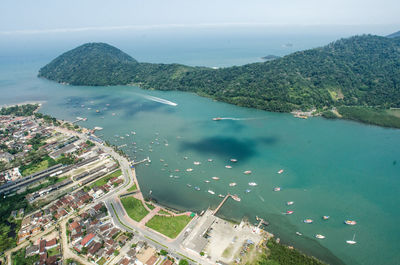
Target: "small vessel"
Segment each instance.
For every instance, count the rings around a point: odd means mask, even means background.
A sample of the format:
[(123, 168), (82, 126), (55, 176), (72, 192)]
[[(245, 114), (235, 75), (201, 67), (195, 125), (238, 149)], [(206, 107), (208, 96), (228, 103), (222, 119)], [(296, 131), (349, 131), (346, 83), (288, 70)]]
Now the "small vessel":
[(215, 121), (219, 121), (223, 119), (220, 117), (216, 117), (211, 120)]
[(296, 235), (301, 236), (302, 236), (302, 233), (298, 232), (296, 232)]
[(352, 244), (351, 245), (358, 243), (355, 241), (355, 235), (354, 233), (353, 238), (352, 240), (346, 240), (347, 245), (348, 244)]
[(196, 186), (196, 187), (193, 188), (197, 191), (200, 191), (200, 188)]
[(220, 194), (218, 195), (220, 198), (224, 198), (226, 196), (221, 194)]
[(290, 215), (294, 213), (294, 211), (288, 210), (290, 211), (286, 211), (286, 215)]
[(305, 219), (303, 222), (307, 224), (309, 224), (313, 223), (313, 220), (311, 219)]
[(237, 159), (231, 158), (230, 161), (234, 163), (238, 162), (237, 161)]
[(165, 160), (164, 159), (160, 159), (160, 162), (164, 162)]
[(257, 186), (258, 184), (254, 182), (249, 182), (248, 185), (251, 186)]
[(206, 183), (210, 183), (210, 181), (208, 180), (203, 181)]
[(187, 158), (189, 157), (184, 157), (185, 160), (189, 159)]
[(173, 170), (176, 172), (177, 172), (181, 171), (178, 169)]
[(200, 165), (202, 163), (198, 161), (196, 161), (192, 163), (195, 165)]
[(356, 221), (352, 220), (345, 220), (344, 223), (348, 225), (356, 225), (357, 224)]
[(233, 182), (228, 185), (231, 187), (233, 187), (237, 185), (237, 183)]
[(246, 189), (245, 192), (248, 193), (252, 191), (250, 189)]
[(319, 239), (323, 239), (326, 237), (320, 234), (316, 234), (315, 237)]
[(281, 169), (276, 173), (281, 174), (285, 171), (282, 169)]
[(215, 194), (215, 192), (211, 190), (208, 190), (208, 194), (209, 193), (213, 195)]
[(209, 157), (208, 162), (212, 162), (214, 160), (210, 158)]
[(186, 169), (187, 172), (192, 172), (194, 170), (191, 168)]
[(236, 201), (240, 202), (241, 201), (240, 196), (239, 198), (236, 194), (231, 196), (231, 197)]
[(230, 169), (233, 167), (229, 165), (226, 165), (225, 168)]
[(188, 186), (189, 188), (193, 186), (191, 184), (187, 184), (187, 188)]
[(243, 172), (245, 173), (243, 174), (247, 174), (247, 175), (252, 173), (252, 171), (248, 170)]
[(212, 177), (213, 180), (219, 180), (219, 177)]
[(272, 190), (276, 191), (274, 192), (281, 191), (281, 188), (280, 187), (276, 187)]
[(293, 201), (289, 201), (285, 204), (287, 205), (290, 206), (288, 205), (293, 205), (295, 203)]
[(326, 216), (326, 215), (322, 217), (324, 220), (328, 220), (330, 217), (331, 216)]
[(101, 111), (97, 110), (96, 109), (96, 113), (99, 113)]

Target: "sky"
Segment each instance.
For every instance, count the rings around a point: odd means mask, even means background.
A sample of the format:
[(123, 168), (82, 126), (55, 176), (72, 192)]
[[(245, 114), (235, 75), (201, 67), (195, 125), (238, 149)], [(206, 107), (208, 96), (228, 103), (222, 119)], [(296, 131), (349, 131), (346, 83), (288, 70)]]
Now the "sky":
[(31, 34), (47, 32), (79, 31), (96, 30), (163, 28), (174, 27), (209, 27), (247, 25), (383, 25), (400, 26), (400, 0), (394, 0), (238, 0), (115, 0), (11, 0), (0, 0), (0, 34)]

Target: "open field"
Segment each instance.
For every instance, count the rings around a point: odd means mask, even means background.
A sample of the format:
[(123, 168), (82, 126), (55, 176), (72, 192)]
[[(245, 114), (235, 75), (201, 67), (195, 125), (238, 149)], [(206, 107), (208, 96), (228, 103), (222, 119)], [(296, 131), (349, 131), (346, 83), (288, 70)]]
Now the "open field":
[(130, 218), (138, 222), (144, 218), (149, 212), (146, 210), (141, 201), (133, 197), (123, 197), (125, 198), (121, 198), (121, 203), (122, 203), (125, 210)]
[(115, 177), (119, 177), (122, 173), (120, 169), (116, 171), (96, 181), (89, 186), (91, 188), (95, 187), (96, 186), (102, 186), (106, 184), (109, 180)]
[(192, 218), (188, 216), (184, 215), (180, 215), (182, 216), (167, 217), (163, 216), (154, 216), (150, 221), (146, 223), (146, 226), (165, 235), (170, 238), (174, 238), (179, 235), (179, 234), (184, 228), (191, 220)]

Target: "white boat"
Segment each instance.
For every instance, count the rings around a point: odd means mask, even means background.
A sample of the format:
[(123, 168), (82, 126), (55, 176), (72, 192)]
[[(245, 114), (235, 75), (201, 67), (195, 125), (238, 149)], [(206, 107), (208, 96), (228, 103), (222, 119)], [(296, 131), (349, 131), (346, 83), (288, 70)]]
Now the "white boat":
[(286, 215), (290, 215), (294, 213), (294, 211), (288, 210), (290, 211), (286, 211)]
[(216, 193), (214, 191), (210, 190), (208, 190), (209, 193), (214, 195)]
[(239, 197), (236, 195), (232, 195), (231, 197), (236, 201), (240, 202), (241, 201), (240, 197)]
[(331, 216), (326, 216), (326, 215), (322, 217), (324, 220), (328, 220), (330, 217)]
[(245, 191), (246, 193), (250, 193), (252, 191), (250, 189), (246, 189)]
[(280, 187), (276, 187), (272, 190), (276, 191), (274, 192), (281, 191), (281, 188)]
[(192, 163), (195, 165), (200, 165), (202, 163), (200, 162), (196, 161)]
[(348, 225), (356, 225), (357, 224), (356, 221), (352, 220), (345, 220), (344, 223)]
[(251, 186), (257, 186), (258, 184), (254, 182), (249, 182), (248, 185)]
[(233, 167), (229, 165), (226, 165), (225, 168), (230, 169)]
[(302, 233), (298, 232), (296, 232), (296, 235), (301, 236), (302, 236)]
[(293, 205), (295, 203), (293, 201), (289, 201), (285, 204), (287, 205), (290, 206), (288, 205)]
[(276, 173), (281, 174), (285, 171), (282, 169), (281, 169)]
[(231, 187), (233, 187), (237, 185), (237, 183), (233, 182), (228, 185)]
[(354, 233), (353, 238), (352, 240), (347, 240), (346, 242), (347, 244), (351, 244), (352, 245), (357, 243), (355, 240), (355, 235)]
[(220, 198), (224, 198), (226, 196), (221, 194), (220, 194), (218, 195)]
[(213, 180), (219, 180), (219, 177), (212, 177)]
[(320, 234), (316, 234), (315, 237), (319, 239), (323, 239), (326, 237)]
[(194, 170), (191, 168), (186, 169), (187, 172), (190, 172)]
[(230, 162), (236, 163), (237, 161), (238, 160), (233, 158), (229, 160), (232, 161)]
[(313, 223), (313, 220), (311, 219), (305, 219), (303, 222), (307, 224), (309, 224)]
[(252, 173), (252, 171), (248, 170), (243, 172), (245, 173), (243, 174), (247, 174), (247, 175)]
[(208, 162), (212, 162), (214, 160), (212, 159), (208, 159)]
[(203, 181), (206, 183), (210, 183), (210, 181), (208, 180)]

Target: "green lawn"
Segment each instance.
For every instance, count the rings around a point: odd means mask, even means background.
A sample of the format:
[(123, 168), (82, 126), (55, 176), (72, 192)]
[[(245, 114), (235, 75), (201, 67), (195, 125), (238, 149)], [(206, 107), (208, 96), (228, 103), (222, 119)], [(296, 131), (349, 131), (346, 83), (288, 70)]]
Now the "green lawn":
[(137, 188), (136, 184), (132, 184), (134, 185), (132, 186), (126, 191), (131, 192), (137, 190)]
[(105, 260), (103, 256), (97, 263), (97, 264), (102, 265), (107, 261)]
[(43, 160), (43, 161), (24, 170), (23, 171), (21, 174), (23, 175), (21, 176), (27, 176), (40, 171), (47, 169), (49, 166), (49, 161), (47, 160)]
[(55, 247), (50, 249), (47, 251), (47, 253), (49, 257), (52, 256), (59, 254), (60, 254), (60, 252), (58, 248), (59, 247)]
[(161, 210), (157, 213), (167, 215), (172, 215), (168, 212), (163, 210)]
[(138, 222), (141, 220), (149, 213), (143, 205), (141, 201), (133, 197), (124, 197), (126, 198), (121, 198), (121, 201), (129, 217), (134, 220)]
[(150, 221), (146, 223), (146, 226), (165, 235), (170, 238), (174, 238), (178, 236), (178, 235), (192, 219), (191, 217), (184, 215), (171, 217), (159, 216), (155, 215)]
[(109, 180), (115, 177), (117, 177), (121, 176), (122, 173), (121, 170), (118, 170), (98, 180), (90, 185), (89, 187), (92, 188), (96, 186), (102, 186), (106, 184)]
[(146, 203), (147, 207), (151, 210), (152, 210), (156, 207), (154, 206), (150, 203)]

